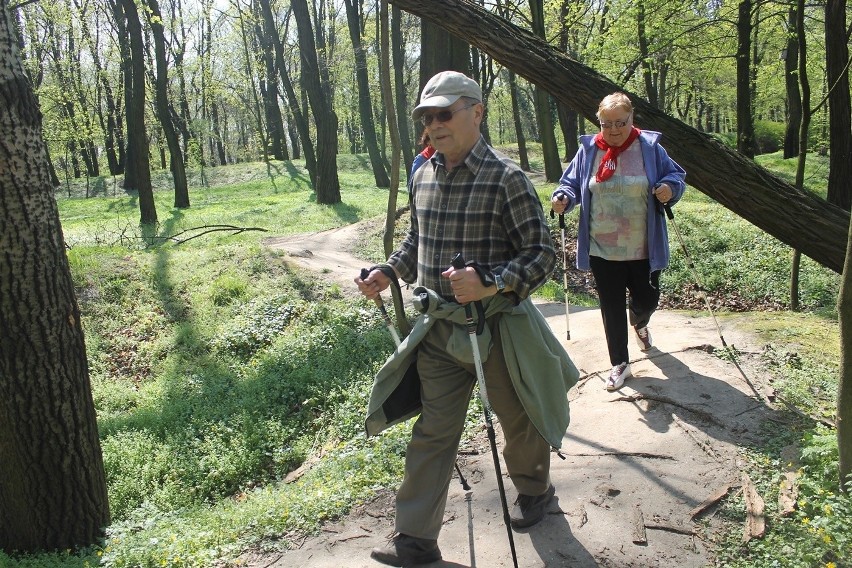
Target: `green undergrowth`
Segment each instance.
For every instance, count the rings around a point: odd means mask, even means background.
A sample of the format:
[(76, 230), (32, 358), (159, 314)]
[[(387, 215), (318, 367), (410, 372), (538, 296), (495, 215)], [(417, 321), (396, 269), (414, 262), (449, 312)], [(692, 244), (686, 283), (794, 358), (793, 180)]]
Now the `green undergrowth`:
[[(262, 244), (266, 237), (322, 230), (363, 220), (372, 221), (356, 253), (378, 263), (385, 258), (381, 238), (388, 191), (375, 189), (368, 162), (358, 156), (339, 160), (342, 204), (317, 206), (302, 166), (289, 163), (243, 164), (191, 172), (191, 209), (174, 209), (165, 174), (154, 175), (159, 225), (140, 231), (136, 196), (121, 191), (118, 180), (104, 179), (88, 199), (84, 181), (59, 188), (58, 200), (71, 270), (80, 303), (107, 478), (112, 520), (103, 543), (88, 550), (0, 557), (2, 568), (105, 567), (199, 567), (235, 565), (246, 550), (286, 548), (375, 495), (398, 485), (410, 425), (400, 425), (370, 440), (362, 432), (372, 377), (394, 348), (373, 304), (291, 266), (284, 255)], [(801, 505), (793, 518), (771, 519), (768, 537), (742, 548), (733, 536), (719, 542), (720, 566), (842, 566), (843, 548), (849, 544), (849, 504), (831, 487), (836, 475), (836, 441), (814, 421), (797, 420), (794, 427), (768, 429), (765, 446), (743, 450), (743, 458), (770, 503), (777, 489), (784, 447), (793, 446), (799, 463)], [(778, 392), (810, 416), (831, 418), (840, 351), (817, 348), (837, 342), (834, 302), (838, 277), (806, 263), (802, 282), (805, 313), (719, 314), (762, 335), (768, 344), (763, 360)], [(784, 305), (786, 250), (692, 189), (677, 208), (677, 220), (709, 289), (717, 296), (735, 293), (757, 303)], [(666, 274), (666, 291), (686, 288), (693, 277), (684, 270), (673, 240), (673, 266)], [(564, 300), (561, 272), (536, 293), (555, 302)], [(595, 297), (577, 288), (568, 299), (574, 305), (595, 305)], [(476, 431), (481, 410), (476, 400), (470, 406), (467, 436)], [(395, 225), (396, 243), (408, 228), (405, 213)], [(542, 183), (536, 187), (545, 204), (554, 186)], [(726, 514), (735, 525), (742, 513), (732, 502)], [(576, 216), (568, 215), (568, 233), (576, 232)], [(209, 230), (223, 224), (244, 230)], [(553, 235), (560, 234), (555, 220), (549, 218)], [(403, 191), (398, 206), (408, 203)]]

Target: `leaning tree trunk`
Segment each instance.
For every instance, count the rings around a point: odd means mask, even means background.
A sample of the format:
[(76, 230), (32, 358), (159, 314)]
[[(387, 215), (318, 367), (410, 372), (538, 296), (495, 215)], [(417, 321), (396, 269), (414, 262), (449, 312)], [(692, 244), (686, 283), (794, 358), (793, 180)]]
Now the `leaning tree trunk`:
[(81, 323), (42, 136), (42, 117), (19, 56), (14, 37), (14, 23), (6, 2), (0, 8), (0, 220), (0, 338), (0, 550), (30, 552), (47, 549), (66, 549), (96, 543), (109, 519), (106, 480), (99, 440)]
[[(849, 213), (815, 196), (802, 192), (714, 139), (653, 107), (640, 97), (631, 94), (638, 126), (665, 133), (664, 143), (671, 156), (688, 171), (688, 183), (763, 230), (838, 273), (842, 272), (849, 222)], [(554, 97), (575, 109), (588, 119), (594, 120), (599, 100), (620, 87), (592, 69), (572, 59), (547, 42), (470, 2), (459, 0), (388, 0), (393, 4), (444, 27), (490, 54), (503, 65), (550, 92)], [(446, 18), (446, 13), (453, 13), (453, 18)]]

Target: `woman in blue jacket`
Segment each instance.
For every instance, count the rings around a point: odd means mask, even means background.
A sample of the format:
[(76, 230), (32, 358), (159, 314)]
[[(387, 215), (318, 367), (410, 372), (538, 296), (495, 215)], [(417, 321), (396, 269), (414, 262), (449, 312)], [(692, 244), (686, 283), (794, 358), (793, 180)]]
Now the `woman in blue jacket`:
[(628, 350), (627, 314), (625, 310), (625, 293), (629, 292), (628, 311), (636, 342), (642, 351), (648, 351), (653, 345), (648, 323), (660, 299), (659, 278), (661, 270), (669, 265), (668, 239), (663, 204), (673, 205), (682, 197), (685, 187), (685, 171), (671, 159), (659, 142), (661, 133), (641, 130), (633, 126), (633, 105), (626, 94), (618, 92), (606, 96), (600, 103), (597, 114), (601, 129), (600, 134), (581, 136), (579, 150), (565, 171), (551, 199), (552, 208), (557, 215), (569, 211), (578, 203), (581, 207), (577, 244), (577, 269), (592, 271), (595, 278), (612, 369), (606, 383), (607, 390), (618, 390), (631, 375)]

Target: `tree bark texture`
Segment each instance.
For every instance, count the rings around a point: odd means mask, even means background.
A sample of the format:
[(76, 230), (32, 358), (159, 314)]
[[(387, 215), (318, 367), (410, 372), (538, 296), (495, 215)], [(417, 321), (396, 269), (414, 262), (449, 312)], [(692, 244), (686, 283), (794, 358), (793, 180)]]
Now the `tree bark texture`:
[(740, 0), (739, 5), (737, 26), (738, 38), (738, 44), (736, 56), (737, 90), (737, 148), (742, 155), (753, 159), (755, 152), (754, 129), (754, 121), (752, 109), (751, 66), (752, 0)]
[[(798, 40), (796, 34), (789, 32), (787, 36), (786, 48), (783, 54), (785, 74), (785, 86), (787, 110), (783, 155), (784, 159), (796, 157), (798, 153), (799, 130), (802, 118), (802, 106), (797, 73), (798, 65)], [(796, 8), (792, 5), (788, 11), (787, 25), (790, 31), (796, 28)]]
[(827, 80), (830, 91), (828, 95), (829, 113), (829, 125), (830, 162), (827, 200), (847, 211), (852, 207), (852, 186), (849, 182), (852, 177), (852, 124), (850, 94), (849, 71), (848, 63), (849, 53), (846, 16), (846, 0), (827, 0), (825, 8), (826, 64)]
[(125, 188), (137, 190), (140, 210), (140, 224), (150, 225), (158, 222), (150, 175), (150, 162), (145, 123), (145, 89), (144, 48), (142, 28), (135, 2), (134, 0), (121, 0), (128, 33), (130, 63), (129, 68), (131, 73), (130, 90), (126, 93), (128, 113), (127, 118), (128, 143)]
[(83, 333), (42, 136), (42, 117), (15, 45), (13, 21), (7, 5), (0, 8), (0, 220), (0, 339), (0, 550), (32, 551), (71, 548), (96, 542), (109, 519), (106, 482), (89, 379)]
[[(664, 134), (663, 143), (670, 154), (687, 172), (687, 182), (732, 211), (778, 239), (838, 273), (843, 270), (850, 213), (815, 196), (802, 192), (714, 139), (653, 107), (642, 98), (628, 93), (634, 105), (636, 124), (641, 128), (657, 130)], [(484, 9), (462, 0), (434, 0), (424, 3), (417, 0), (390, 0), (392, 4), (444, 27), (490, 54), (503, 65), (550, 92), (554, 96), (593, 122), (600, 99), (621, 87), (594, 70), (574, 60), (539, 38)], [(452, 18), (444, 17), (451, 12)]]
[(341, 202), (340, 187), (336, 164), (336, 159), (338, 146), (337, 135), (338, 120), (323, 84), (316, 46), (308, 6), (306, 0), (292, 0), (291, 5), (296, 20), (301, 56), (303, 86), (309, 100), (317, 132), (316, 157), (317, 155), (315, 188), (317, 203), (329, 205)]

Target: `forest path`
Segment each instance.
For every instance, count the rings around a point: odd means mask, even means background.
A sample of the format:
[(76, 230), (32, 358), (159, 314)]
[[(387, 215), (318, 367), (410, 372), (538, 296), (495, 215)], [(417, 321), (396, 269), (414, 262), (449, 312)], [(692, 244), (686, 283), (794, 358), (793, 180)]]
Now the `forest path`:
[[(551, 474), (557, 493), (542, 524), (513, 534), (519, 567), (702, 567), (712, 564), (712, 548), (721, 522), (713, 508), (694, 516), (692, 511), (717, 491), (729, 487), (726, 499), (741, 499), (740, 447), (756, 441), (766, 420), (784, 421), (761, 397), (758, 369), (751, 369), (749, 353), (757, 353), (756, 339), (733, 329), (723, 329), (727, 343), (740, 351), (735, 364), (712, 354), (722, 346), (715, 322), (709, 315), (693, 316), (681, 312), (657, 311), (650, 324), (655, 347), (643, 354), (631, 343), (633, 377), (617, 392), (607, 392), (602, 386), (610, 368), (599, 310), (570, 307), (571, 340), (566, 340), (565, 304), (558, 302), (535, 302), (581, 372), (581, 379), (569, 393), (572, 419), (561, 450), (565, 460), (553, 455)], [(453, 481), (439, 543), (444, 559), (428, 567), (513, 567), (489, 446), (484, 433), (460, 454), (459, 463), (473, 490), (467, 491)], [(242, 564), (255, 568), (365, 568), (379, 566), (368, 557), (371, 548), (384, 545), (393, 530), (393, 494), (386, 491), (340, 520), (324, 526), (320, 535), (306, 539), (298, 549), (280, 553), (246, 553)], [(363, 234), (357, 224), (318, 233), (266, 239), (269, 246), (287, 251), (291, 261), (354, 290), (353, 279), (367, 262), (350, 255), (351, 244)], [(504, 479), (510, 505), (516, 494), (509, 478)]]

